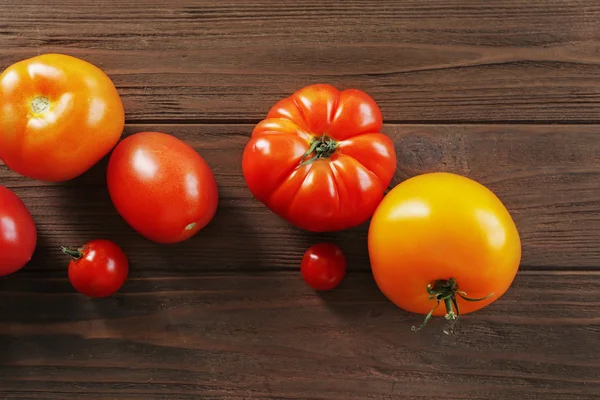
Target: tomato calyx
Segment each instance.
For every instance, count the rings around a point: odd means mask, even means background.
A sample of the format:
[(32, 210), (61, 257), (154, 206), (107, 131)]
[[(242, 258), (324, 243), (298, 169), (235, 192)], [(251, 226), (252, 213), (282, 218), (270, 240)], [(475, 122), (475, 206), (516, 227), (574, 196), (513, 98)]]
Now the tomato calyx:
[[(298, 168), (311, 163), (319, 159), (331, 157), (335, 152), (340, 143), (331, 138), (325, 135), (321, 135), (323, 136), (313, 138), (309, 148), (304, 154), (300, 161)], [(307, 158), (314, 153), (316, 153), (311, 158)]]
[(72, 248), (61, 246), (61, 251), (65, 254), (69, 256), (74, 260), (72, 261), (77, 261), (83, 257), (83, 249), (81, 248), (74, 249)]
[(418, 327), (412, 326), (411, 330), (415, 332), (422, 330), (426, 325), (443, 300), (446, 310), (445, 319), (450, 321), (449, 325), (444, 329), (444, 333), (451, 334), (454, 332), (454, 328), (460, 315), (459, 307), (456, 298), (457, 295), (464, 300), (472, 302), (482, 301), (494, 296), (493, 292), (486, 296), (481, 298), (474, 298), (468, 297), (466, 292), (459, 290), (458, 285), (455, 278), (451, 278), (447, 280), (443, 279), (436, 280), (433, 284), (428, 284), (426, 289), (430, 300), (436, 300), (437, 303), (426, 316), (422, 324)]
[(36, 96), (31, 102), (31, 108), (34, 114), (40, 114), (46, 112), (50, 107), (50, 101), (47, 97), (43, 96)]

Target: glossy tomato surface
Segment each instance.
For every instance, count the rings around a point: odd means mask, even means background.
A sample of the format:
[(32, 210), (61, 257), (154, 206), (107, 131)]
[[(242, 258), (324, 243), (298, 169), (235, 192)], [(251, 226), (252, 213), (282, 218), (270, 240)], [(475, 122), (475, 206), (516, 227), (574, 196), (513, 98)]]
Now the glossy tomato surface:
[(117, 146), (110, 157), (107, 173), (108, 188), (114, 205), (123, 218), (139, 233), (150, 240), (161, 243), (174, 243), (188, 239), (209, 223), (215, 215), (218, 203), (218, 191), (215, 179), (209, 167), (204, 160), (193, 148), (173, 136), (158, 132), (141, 132), (128, 137)]
[(89, 242), (79, 249), (75, 250), (70, 250), (63, 247), (64, 252), (73, 257), (68, 267), (68, 273), (69, 279), (73, 287), (79, 292), (89, 297), (100, 298), (110, 296), (120, 289), (126, 280), (129, 268), (127, 257), (118, 245), (111, 241), (102, 239), (98, 239)]
[(324, 291), (331, 290), (338, 286), (344, 278), (346, 270), (346, 259), (340, 248), (330, 243), (320, 243), (310, 247), (304, 254), (301, 264), (301, 273), (306, 283), (313, 288), (317, 290)]
[(379, 108), (373, 99), (364, 92), (353, 89), (340, 91), (331, 86), (320, 84), (306, 87), (276, 104), (269, 112), (267, 118), (256, 126), (244, 151), (242, 164), (244, 176), (250, 190), (256, 198), (265, 204), (274, 212), (298, 227), (311, 231), (335, 231), (357, 226), (370, 218), (380, 201), (396, 170), (396, 155), (393, 143), (389, 137), (381, 133), (382, 117)]
[[(370, 226), (368, 241), (372, 272), (379, 287), (386, 296), (401, 308), (411, 312), (426, 314), (435, 306), (436, 301), (428, 298), (427, 286), (439, 280), (455, 279), (459, 290), (470, 298), (482, 298), (494, 293), (491, 297), (481, 301), (470, 302), (456, 295), (461, 314), (466, 314), (486, 306), (501, 297), (512, 283), (518, 269), (521, 257), (521, 245), (518, 231), (508, 211), (495, 194), (480, 184), (465, 177), (448, 173), (433, 173), (417, 176), (401, 183), (388, 193), (373, 216)], [(442, 305), (433, 315), (444, 315), (446, 311)]]
[(37, 232), (35, 224), (29, 212), (24, 204), (15, 193), (0, 185), (0, 276), (4, 276), (17, 271), (26, 265), (30, 260), (36, 247), (37, 239)]
[(45, 181), (65, 181), (79, 176), (95, 164), (113, 148), (121, 136), (124, 125), (124, 109), (116, 88), (106, 74), (90, 63), (66, 55), (46, 54), (15, 63), (0, 74), (0, 158), (14, 171), (28, 177)]

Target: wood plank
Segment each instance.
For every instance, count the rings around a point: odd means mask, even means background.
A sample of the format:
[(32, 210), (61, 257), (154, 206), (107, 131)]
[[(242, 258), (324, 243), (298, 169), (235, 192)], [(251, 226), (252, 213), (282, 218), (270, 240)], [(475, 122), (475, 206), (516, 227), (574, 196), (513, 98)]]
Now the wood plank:
[[(116, 215), (105, 186), (106, 159), (81, 178), (62, 184), (46, 184), (19, 177), (4, 167), (0, 167), (0, 183), (13, 189), (28, 205), (39, 227), (40, 245), (33, 262), (27, 269), (62, 269), (67, 262), (57, 249), (62, 245), (76, 245), (97, 237), (109, 237), (121, 244), (135, 264), (149, 270), (172, 271), (274, 269), (296, 269), (304, 250), (316, 241), (332, 240), (343, 248), (351, 261), (350, 269), (368, 270), (366, 242), (367, 225), (341, 233), (319, 234), (304, 233), (290, 226), (254, 199), (246, 187), (241, 170), (241, 154), (252, 129), (252, 125), (127, 126), (126, 134), (146, 130), (161, 130), (175, 135), (189, 143), (203, 155), (215, 173), (220, 189), (220, 209), (214, 221), (193, 240), (174, 246), (158, 246), (139, 237)], [(600, 127), (596, 126), (453, 125), (435, 126), (386, 125), (383, 130), (397, 143), (398, 168), (393, 185), (413, 175), (434, 171), (451, 171), (471, 177), (490, 187), (505, 203), (513, 215), (521, 234), (524, 252), (522, 268), (600, 267), (600, 146)]]
[(0, 20), (0, 69), (23, 58), (46, 52), (62, 52), (85, 58), (106, 70), (116, 83), (125, 102), (128, 121), (253, 122), (263, 117), (273, 103), (309, 83), (326, 82), (345, 88), (356, 87), (367, 91), (378, 101), (388, 122), (530, 121), (599, 123), (598, 110), (600, 99), (600, 7), (596, 0), (546, 1), (512, 0), (477, 2), (466, 0), (409, 0), (355, 1), (311, 0), (298, 3), (241, 0), (179, 1), (148, 0), (141, 7), (137, 3), (111, 0), (98, 4), (82, 0), (36, 0), (28, 1), (2, 0)]
[(403, 312), (382, 297), (368, 273), (351, 273), (337, 290), (319, 296), (306, 286), (297, 273), (196, 275), (158, 277), (139, 267), (118, 296), (103, 300), (91, 300), (73, 293), (65, 278), (44, 272), (14, 275), (0, 282), (0, 396), (4, 399), (199, 399), (415, 399), (419, 398), (469, 399), (578, 400), (599, 398), (600, 390), (600, 317), (600, 305), (595, 292), (600, 283), (599, 272), (522, 272), (506, 295), (488, 308), (462, 318), (460, 329), (453, 337), (441, 333), (442, 319), (435, 319), (425, 331), (412, 333), (409, 326), (420, 323), (420, 316)]

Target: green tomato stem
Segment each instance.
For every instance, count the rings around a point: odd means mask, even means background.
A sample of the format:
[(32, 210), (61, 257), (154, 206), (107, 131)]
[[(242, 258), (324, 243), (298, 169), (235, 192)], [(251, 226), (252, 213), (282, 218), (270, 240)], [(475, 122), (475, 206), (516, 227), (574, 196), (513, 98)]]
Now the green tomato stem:
[(433, 284), (429, 284), (426, 289), (429, 296), (430, 300), (437, 300), (436, 304), (426, 316), (423, 323), (418, 327), (412, 326), (411, 330), (416, 332), (422, 330), (427, 324), (443, 300), (446, 310), (445, 319), (450, 321), (449, 325), (444, 329), (444, 333), (448, 334), (452, 334), (460, 316), (460, 312), (456, 296), (468, 301), (473, 302), (486, 300), (494, 295), (493, 293), (481, 298), (469, 298), (465, 292), (458, 289), (458, 285), (454, 277), (447, 280), (436, 280)]
[[(339, 144), (333, 139), (325, 135), (320, 136), (322, 137), (314, 137), (308, 149), (304, 154), (299, 163), (298, 168), (311, 163), (319, 159), (331, 157), (335, 152)], [(314, 156), (310, 157), (314, 152)]]
[(76, 261), (83, 257), (83, 253), (82, 253), (81, 249), (74, 249), (61, 246), (61, 251), (65, 254), (69, 256), (75, 261)]

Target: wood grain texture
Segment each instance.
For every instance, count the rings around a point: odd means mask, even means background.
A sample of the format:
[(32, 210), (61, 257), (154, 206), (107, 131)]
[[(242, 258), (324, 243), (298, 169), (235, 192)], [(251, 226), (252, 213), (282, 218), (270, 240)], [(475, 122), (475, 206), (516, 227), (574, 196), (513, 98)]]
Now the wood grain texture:
[(485, 310), (464, 317), (455, 337), (442, 334), (443, 320), (437, 319), (420, 334), (411, 333), (409, 326), (420, 323), (420, 316), (408, 314), (395, 307), (379, 293), (369, 273), (351, 273), (337, 290), (320, 296), (307, 287), (297, 273), (192, 275), (162, 278), (137, 270), (122, 292), (111, 299), (89, 300), (74, 293), (66, 280), (56, 274), (14, 275), (0, 282), (0, 397), (4, 399), (276, 399), (513, 399), (596, 399), (600, 394), (600, 303), (596, 296), (600, 275), (596, 272), (579, 273), (557, 272), (521, 273), (507, 294)]
[(507, 121), (599, 123), (598, 110), (600, 99), (600, 9), (597, 0), (507, 0), (497, 1), (441, 0), (321, 1), (288, 2), (235, 0), (191, 1), (146, 0), (142, 3), (111, 0), (93, 3), (84, 0), (0, 1), (0, 69), (23, 58), (47, 52), (62, 52), (88, 59), (111, 75), (124, 99), (128, 121), (253, 122), (263, 117), (272, 104), (308, 83), (327, 82), (344, 88), (355, 87), (367, 91), (378, 101), (388, 122), (490, 122)]
[[(321, 240), (333, 240), (347, 252), (353, 270), (369, 269), (366, 242), (368, 224), (356, 229), (333, 234), (311, 234), (295, 229), (253, 198), (246, 185), (241, 170), (241, 155), (253, 127), (249, 125), (185, 125), (127, 126), (126, 134), (147, 130), (159, 130), (174, 134), (194, 147), (207, 161), (215, 173), (220, 192), (220, 209), (214, 221), (192, 240), (176, 246), (158, 246), (141, 238), (124, 223), (113, 208), (105, 184), (106, 159), (81, 178), (62, 184), (44, 184), (19, 177), (4, 167), (0, 168), (0, 183), (13, 189), (29, 207), (38, 225), (41, 242), (33, 263), (25, 269), (63, 269), (65, 258), (58, 250), (61, 245), (78, 245), (99, 236), (117, 240), (137, 265), (145, 269), (166, 272), (225, 270), (296, 269), (303, 253), (309, 245)], [(392, 186), (413, 175), (434, 171), (450, 171), (471, 177), (491, 188), (505, 203), (512, 214), (520, 231), (523, 244), (523, 269), (575, 267), (598, 268), (600, 262), (600, 126), (532, 126), (520, 125), (440, 126), (386, 125), (383, 130), (392, 137), (397, 146), (398, 168)]]

